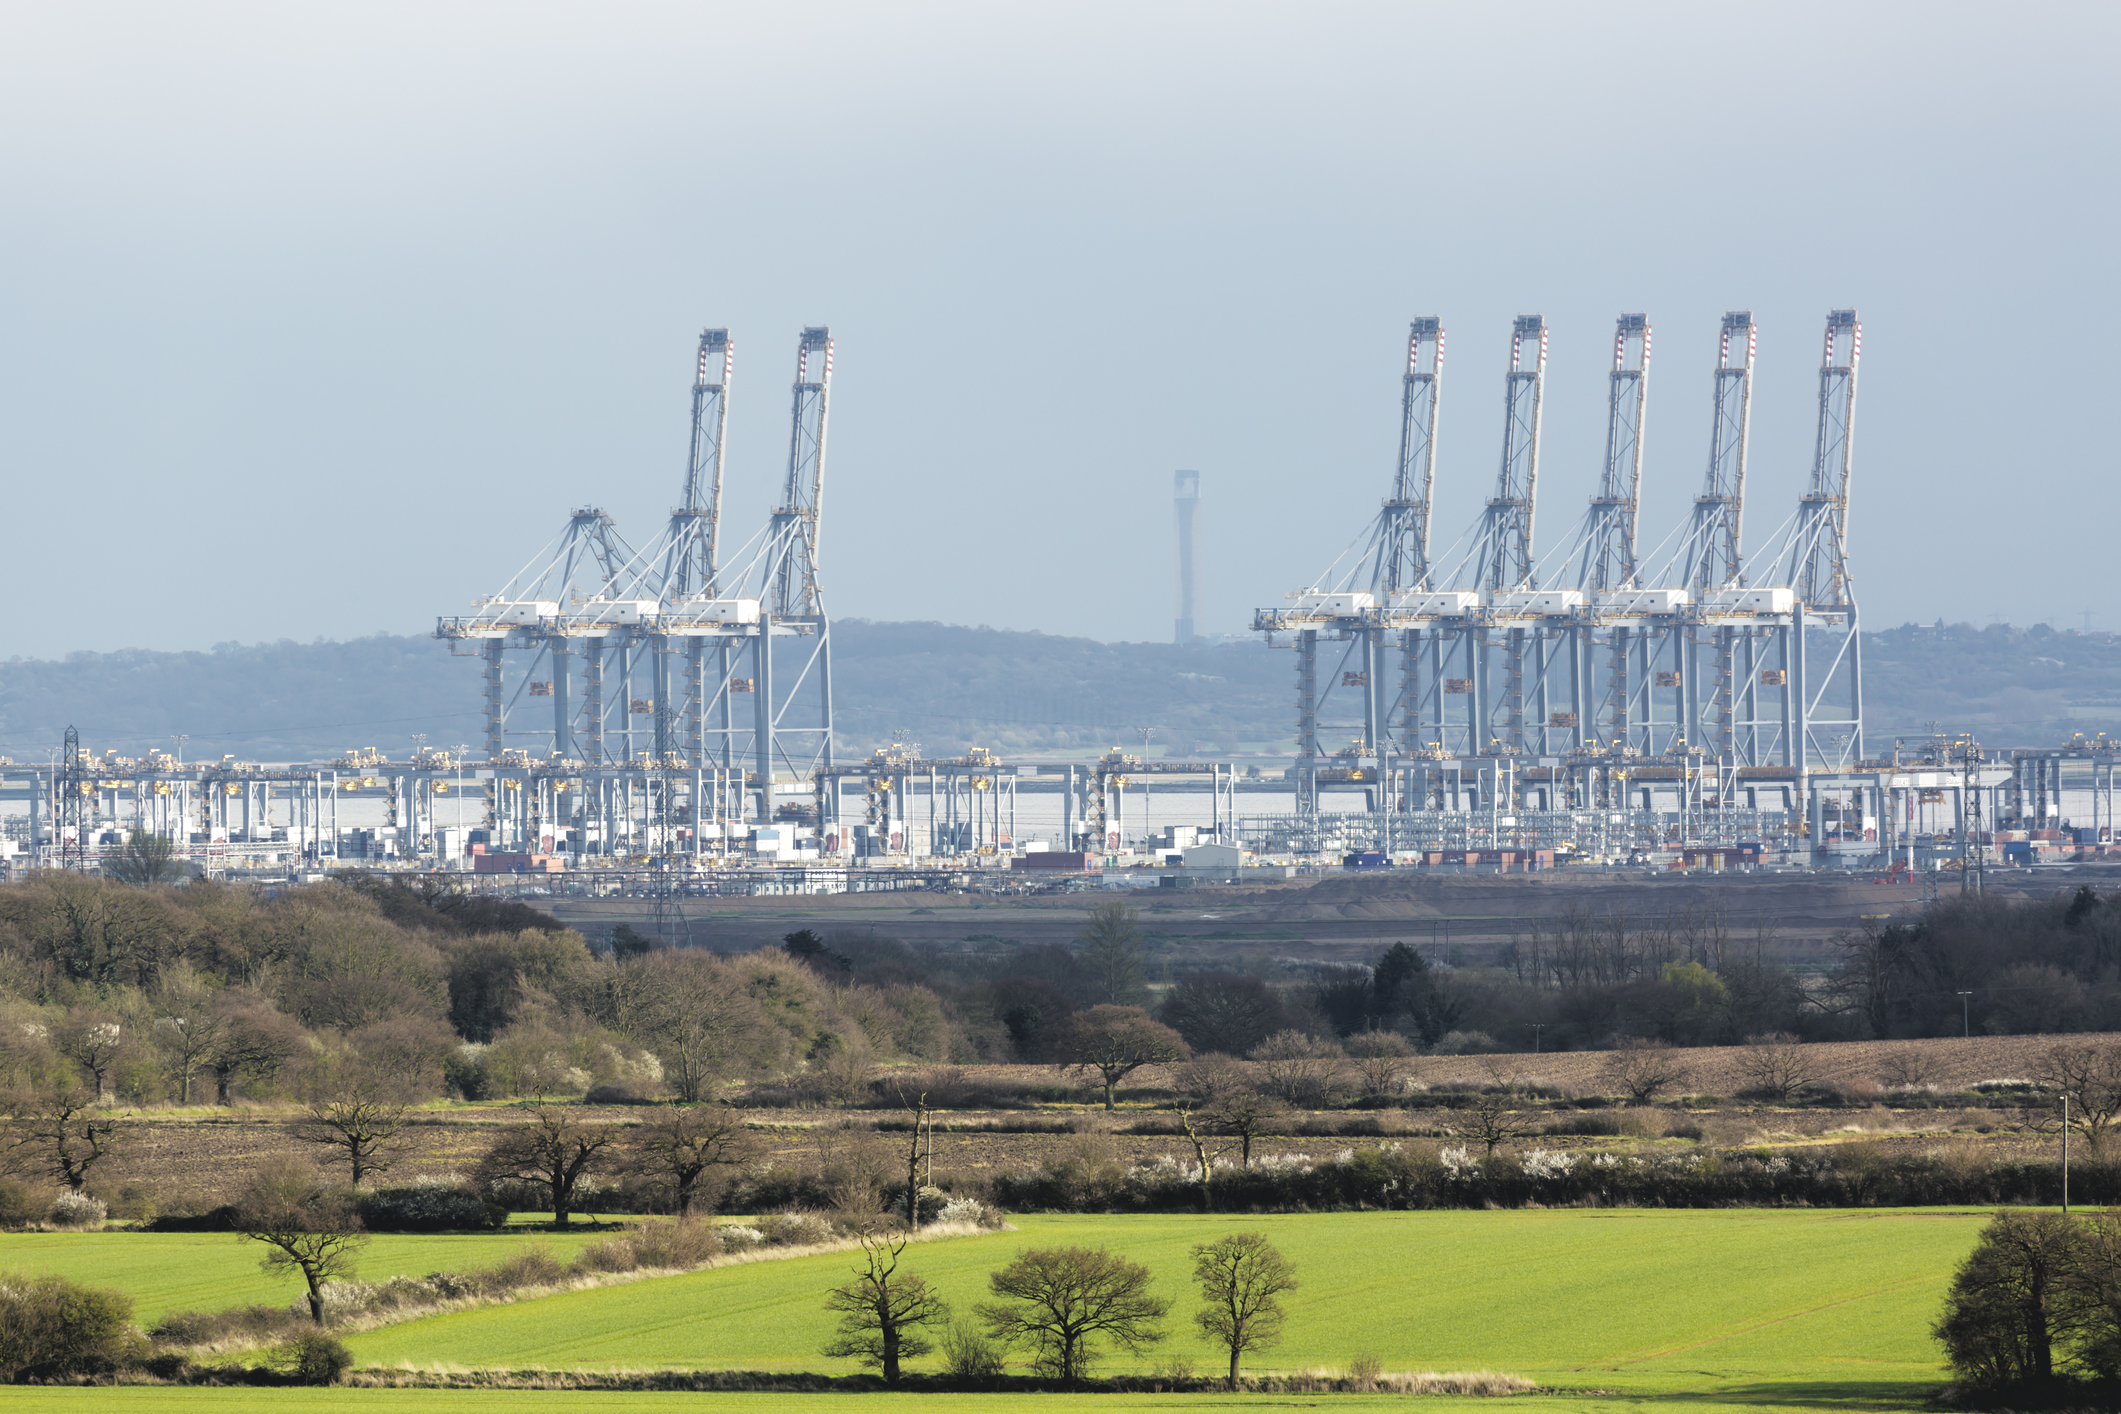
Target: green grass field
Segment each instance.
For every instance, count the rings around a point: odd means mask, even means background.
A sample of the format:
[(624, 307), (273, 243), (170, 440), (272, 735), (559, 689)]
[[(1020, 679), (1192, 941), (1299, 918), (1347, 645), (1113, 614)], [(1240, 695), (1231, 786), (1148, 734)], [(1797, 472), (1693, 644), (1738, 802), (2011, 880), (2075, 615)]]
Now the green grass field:
[[(907, 1265), (929, 1277), (964, 1314), (985, 1295), (985, 1275), (1023, 1244), (1114, 1245), (1150, 1265), (1174, 1307), (1166, 1353), (1182, 1353), (1211, 1373), (1220, 1363), (1190, 1326), (1189, 1245), (1240, 1227), (1264, 1228), (1296, 1263), (1305, 1287), (1293, 1295), (1286, 1344), (1250, 1362), (1253, 1369), (1336, 1366), (1369, 1349), (1390, 1369), (1502, 1369), (1572, 1393), (1536, 1396), (1541, 1410), (1683, 1404), (1706, 1414), (1719, 1408), (1876, 1409), (1913, 1407), (1942, 1379), (1937, 1349), (1926, 1335), (1953, 1267), (1972, 1246), (1985, 1213), (1927, 1209), (1911, 1211), (1542, 1211), (1223, 1217), (1025, 1217), (1018, 1232), (912, 1248)], [(361, 1364), (453, 1367), (854, 1369), (816, 1353), (831, 1328), (820, 1294), (849, 1268), (844, 1254), (726, 1268), (419, 1320), (350, 1338)], [(10, 1391), (10, 1409), (215, 1407), (442, 1411), (564, 1399), (566, 1410), (626, 1411), (733, 1402), (761, 1414), (846, 1404), (847, 1395), (619, 1395), (386, 1391), (102, 1391)], [(148, 1306), (208, 1302), (164, 1294), (187, 1261), (206, 1257), (198, 1239), (114, 1236), (0, 1241), (0, 1267), (24, 1265), (11, 1253), (27, 1241), (95, 1245), (93, 1260), (49, 1263), (84, 1279), (128, 1287)], [(481, 1264), (463, 1249), (414, 1244), (507, 1244), (507, 1239), (379, 1239), (363, 1275)], [(1046, 1406), (1227, 1405), (1315, 1404), (1321, 1396), (1041, 1396)], [(186, 1253), (126, 1266), (107, 1245), (181, 1242)], [(974, 1414), (1001, 1401), (969, 1394), (920, 1401)], [(254, 1260), (234, 1243), (212, 1238), (229, 1273)], [(1431, 1397), (1415, 1401), (1428, 1410), (1496, 1402)], [(899, 1414), (897, 1397), (875, 1397), (876, 1414)], [(228, 1279), (199, 1273), (198, 1291)], [(1105, 1370), (1137, 1367), (1119, 1356)]]
[[(288, 1304), (302, 1294), (298, 1279), (265, 1276), (258, 1265), (265, 1249), (225, 1233), (165, 1234), (103, 1233), (0, 1234), (0, 1272), (57, 1273), (88, 1284), (122, 1289), (135, 1297), (135, 1320), (145, 1328), (171, 1310), (217, 1310), (252, 1304)], [(564, 1261), (603, 1233), (523, 1231), (478, 1235), (377, 1235), (362, 1255), (359, 1275), (366, 1280), (490, 1266), (526, 1243), (544, 1246)]]

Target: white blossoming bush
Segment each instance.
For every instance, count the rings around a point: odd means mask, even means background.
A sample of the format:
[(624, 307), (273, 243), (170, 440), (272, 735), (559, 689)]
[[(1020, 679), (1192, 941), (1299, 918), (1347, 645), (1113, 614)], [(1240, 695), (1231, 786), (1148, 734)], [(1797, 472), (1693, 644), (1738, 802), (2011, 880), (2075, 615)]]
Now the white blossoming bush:
[(1462, 1146), (1448, 1146), (1439, 1151), (1438, 1158), (1447, 1179), (1455, 1183), (1477, 1181), (1483, 1174), (1482, 1164), (1472, 1156), (1469, 1148)]
[(1526, 1176), (1535, 1182), (1565, 1179), (1571, 1174), (1577, 1164), (1577, 1156), (1568, 1152), (1536, 1149), (1523, 1154), (1522, 1165)]
[(732, 1249), (740, 1249), (756, 1247), (765, 1244), (765, 1234), (757, 1227), (746, 1225), (729, 1225), (721, 1228), (720, 1233), (726, 1246)]
[(108, 1212), (106, 1203), (87, 1195), (74, 1192), (63, 1192), (53, 1201), (48, 1220), (53, 1226), (73, 1228), (100, 1227), (106, 1220)]

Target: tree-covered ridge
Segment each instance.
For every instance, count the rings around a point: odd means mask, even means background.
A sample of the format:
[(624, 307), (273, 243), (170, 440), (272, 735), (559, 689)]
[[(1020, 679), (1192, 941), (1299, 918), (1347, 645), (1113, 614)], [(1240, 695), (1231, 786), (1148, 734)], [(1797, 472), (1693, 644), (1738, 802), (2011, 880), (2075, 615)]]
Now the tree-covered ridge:
[[(862, 752), (902, 731), (935, 756), (956, 754), (973, 743), (1015, 753), (1139, 747), (1146, 729), (1152, 744), (1179, 755), (1291, 750), (1291, 657), (1245, 641), (1177, 647), (928, 623), (882, 623), (849, 618), (835, 625), (835, 691), (844, 746)], [(356, 745), (383, 745), (397, 755), (416, 732), (438, 746), (478, 739), (478, 663), (427, 637), (380, 635), (350, 641), (218, 646), (210, 652), (79, 653), (58, 661), (11, 660), (0, 671), (0, 755), (42, 762), (71, 723), (91, 748), (137, 757), (187, 733), (187, 759), (305, 760), (329, 757)], [(2045, 745), (2077, 732), (2121, 731), (2121, 636), (2048, 627), (1908, 625), (1864, 635), (1868, 727), (1874, 746), (1928, 730), (1973, 731), (1990, 745)], [(515, 726), (534, 730), (540, 713), (518, 702)], [(528, 671), (530, 655), (510, 655), (510, 671)]]

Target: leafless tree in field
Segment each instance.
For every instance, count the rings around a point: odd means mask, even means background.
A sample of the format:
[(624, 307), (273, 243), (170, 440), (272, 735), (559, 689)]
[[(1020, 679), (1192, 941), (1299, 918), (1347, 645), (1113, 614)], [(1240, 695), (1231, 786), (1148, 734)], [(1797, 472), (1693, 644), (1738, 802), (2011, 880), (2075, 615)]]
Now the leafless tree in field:
[(1687, 1069), (1677, 1060), (1670, 1045), (1662, 1040), (1629, 1037), (1620, 1039), (1603, 1068), (1604, 1079), (1637, 1103), (1646, 1102), (1662, 1091), (1684, 1083)]

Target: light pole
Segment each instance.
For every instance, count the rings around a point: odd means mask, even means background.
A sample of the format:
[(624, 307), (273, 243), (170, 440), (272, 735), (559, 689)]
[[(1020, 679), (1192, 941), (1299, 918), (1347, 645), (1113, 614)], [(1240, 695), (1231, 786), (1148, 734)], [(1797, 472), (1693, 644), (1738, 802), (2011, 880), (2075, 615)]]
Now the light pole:
[(1959, 991), (1955, 993), (1962, 998), (1962, 1011), (1963, 1039), (1970, 1038), (1970, 997), (1974, 994), (1970, 991)]

